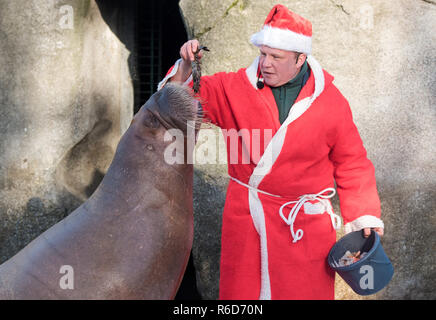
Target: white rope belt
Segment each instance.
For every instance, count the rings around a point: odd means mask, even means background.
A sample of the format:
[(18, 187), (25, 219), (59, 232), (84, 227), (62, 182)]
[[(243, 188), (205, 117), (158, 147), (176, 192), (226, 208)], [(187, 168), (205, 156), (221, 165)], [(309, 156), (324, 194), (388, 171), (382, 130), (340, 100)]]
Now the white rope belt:
[(261, 190), (247, 184), (246, 184), (239, 180), (231, 176), (229, 176), (230, 178), (231, 179), (243, 186), (247, 187), (247, 188), (263, 194), (269, 195), (274, 197), (278, 197), (281, 198), (281, 196), (272, 194)]
[[(325, 210), (330, 216), (332, 224), (334, 229), (338, 229), (341, 225), (341, 220), (339, 216), (334, 213), (332, 207), (330, 203), (327, 199), (332, 198), (336, 192), (334, 188), (327, 188), (316, 194), (307, 194), (299, 197), (299, 201), (290, 201), (282, 205), (279, 210), (280, 215), (283, 220), (290, 226), (290, 230), (293, 238), (293, 244), (299, 240), (303, 237), (303, 231), (304, 230), (300, 229), (295, 232), (294, 231), (293, 225), (300, 209), (303, 206), (305, 202), (317, 200), (319, 202), (324, 206)], [(295, 204), (292, 208), (287, 219), (283, 213), (283, 209), (290, 204)], [(332, 192), (326, 196), (322, 194), (328, 191)]]
[[(279, 212), (280, 216), (286, 224), (290, 226), (290, 229), (293, 240), (293, 243), (295, 243), (303, 237), (303, 230), (299, 229), (294, 233), (294, 223), (296, 219), (298, 213), (301, 208), (308, 201), (317, 201), (322, 204), (324, 208), (323, 212), (327, 212), (330, 216), (333, 228), (337, 230), (341, 225), (341, 219), (338, 215), (334, 213), (331, 205), (328, 199), (333, 197), (336, 193), (335, 188), (327, 188), (316, 194), (308, 194), (300, 196), (297, 201), (290, 201), (285, 203), (280, 207)], [(272, 194), (261, 190), (247, 184), (246, 184), (235, 178), (230, 176), (230, 178), (241, 185), (246, 187), (257, 192), (265, 194), (276, 197), (282, 198), (281, 196)], [(283, 209), (287, 206), (294, 204), (287, 218), (284, 216)], [(330, 194), (322, 195), (327, 192), (330, 192)], [(320, 214), (318, 213), (306, 213), (307, 214)]]

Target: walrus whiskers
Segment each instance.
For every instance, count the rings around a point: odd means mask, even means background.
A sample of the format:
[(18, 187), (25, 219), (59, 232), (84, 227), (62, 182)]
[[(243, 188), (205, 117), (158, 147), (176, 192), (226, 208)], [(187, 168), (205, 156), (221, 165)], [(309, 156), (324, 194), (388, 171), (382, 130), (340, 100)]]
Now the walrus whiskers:
[(192, 127), (196, 130), (199, 130), (204, 116), (203, 111), (198, 102), (193, 96), (190, 89), (185, 86), (173, 83), (168, 83), (163, 89), (154, 94), (154, 98), (159, 106), (159, 110), (158, 111), (161, 117), (176, 125), (185, 132), (188, 126)]

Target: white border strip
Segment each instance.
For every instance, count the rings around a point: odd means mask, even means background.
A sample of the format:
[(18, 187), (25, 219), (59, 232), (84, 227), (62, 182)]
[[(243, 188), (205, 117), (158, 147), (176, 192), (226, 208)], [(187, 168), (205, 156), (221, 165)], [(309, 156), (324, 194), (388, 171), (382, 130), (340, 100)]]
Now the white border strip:
[(345, 223), (344, 229), (345, 227), (345, 233), (348, 233), (361, 230), (365, 228), (383, 228), (384, 230), (384, 224), (382, 220), (374, 216), (370, 215), (364, 215), (346, 224)]
[[(312, 96), (302, 99), (292, 107), (288, 116), (277, 132), (271, 140), (251, 176), (248, 184), (254, 188), (258, 187), (265, 176), (271, 171), (272, 167), (279, 156), (283, 147), (284, 142), (287, 130), (287, 126), (298, 118), (307, 110), (316, 98), (321, 94), (324, 89), (325, 83), (324, 74), (322, 69), (318, 62), (310, 55), (306, 58), (315, 78), (315, 89)], [(264, 210), (258, 194), (255, 190), (250, 188), (249, 191), (249, 201), (250, 213), (252, 217), (254, 225), (260, 237), (261, 253), (261, 281), (260, 300), (271, 299), (271, 287), (269, 273), (268, 260), (267, 236), (266, 231)], [(247, 76), (252, 84), (253, 74), (253, 70), (257, 70), (258, 57), (253, 64), (246, 70)]]
[(254, 34), (250, 37), (250, 42), (256, 46), (266, 45), (273, 48), (304, 53), (310, 56), (311, 50), (312, 38), (308, 36), (294, 32), (288, 29), (283, 29), (272, 27), (267, 25), (263, 27), (261, 31)]
[[(175, 63), (173, 68), (169, 74), (164, 77), (159, 83), (157, 89), (158, 91), (162, 89), (170, 78), (172, 78), (177, 72), (179, 68), (179, 66), (182, 61), (182, 60), (180, 57)], [(191, 73), (187, 80), (182, 84), (184, 85), (188, 85), (192, 80), (192, 75)]]

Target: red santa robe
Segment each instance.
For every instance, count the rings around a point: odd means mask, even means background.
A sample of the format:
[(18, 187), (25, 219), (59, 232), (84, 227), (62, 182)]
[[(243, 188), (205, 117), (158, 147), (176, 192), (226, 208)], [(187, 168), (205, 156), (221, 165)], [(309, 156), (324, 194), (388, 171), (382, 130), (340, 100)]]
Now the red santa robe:
[[(231, 161), (230, 157), (235, 150), (227, 142), (228, 171), (230, 178), (223, 214), (220, 274), (220, 299), (334, 299), (334, 272), (328, 267), (326, 258), (336, 239), (336, 230), (341, 225), (328, 200), (334, 193), (335, 181), (346, 232), (357, 230), (367, 227), (384, 227), (380, 218), (380, 202), (377, 192), (373, 165), (368, 159), (363, 144), (353, 120), (349, 104), (332, 82), (334, 78), (321, 68), (311, 54), (307, 59), (311, 71), (310, 76), (293, 105), (285, 122), (281, 126), (276, 104), (271, 89), (266, 85), (262, 90), (256, 87), (259, 57), (248, 68), (229, 73), (219, 73), (201, 78), (200, 96), (207, 118), (223, 130), (245, 131), (238, 140), (238, 162)], [(177, 72), (180, 59), (159, 84), (158, 90)], [(250, 155), (249, 163), (243, 161), (244, 153), (248, 151)], [(257, 156), (259, 145), (260, 141), (261, 157)], [(272, 139), (268, 139), (272, 129)]]

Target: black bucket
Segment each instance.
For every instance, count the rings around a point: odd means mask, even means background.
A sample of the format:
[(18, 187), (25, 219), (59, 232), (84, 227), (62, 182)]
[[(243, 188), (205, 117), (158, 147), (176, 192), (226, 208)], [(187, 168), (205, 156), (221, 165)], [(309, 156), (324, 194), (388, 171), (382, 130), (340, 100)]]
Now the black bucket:
[[(331, 249), (328, 256), (328, 263), (331, 268), (336, 271), (355, 292), (360, 295), (368, 295), (376, 293), (385, 287), (392, 278), (394, 271), (393, 267), (382, 246), (378, 234), (372, 229), (369, 238), (364, 238), (363, 230), (350, 233), (341, 238)], [(337, 262), (343, 257), (346, 251), (355, 252), (368, 252), (365, 256), (356, 262), (346, 266), (337, 266)]]

